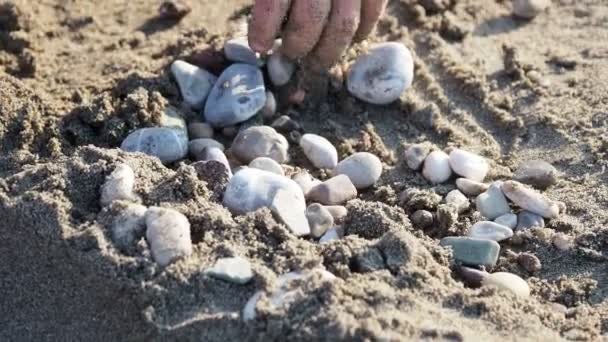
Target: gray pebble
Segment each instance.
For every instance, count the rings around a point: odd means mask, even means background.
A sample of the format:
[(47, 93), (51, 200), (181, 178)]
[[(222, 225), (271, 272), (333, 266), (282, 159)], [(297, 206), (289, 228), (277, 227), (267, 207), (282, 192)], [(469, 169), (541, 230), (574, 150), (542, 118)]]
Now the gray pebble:
[(433, 223), (433, 214), (430, 212), (426, 210), (417, 210), (412, 214), (411, 219), (414, 226), (421, 228), (426, 228), (430, 227)]
[(233, 62), (250, 64), (257, 67), (263, 64), (261, 60), (259, 59), (258, 54), (251, 49), (248, 43), (248, 37), (238, 37), (229, 40), (225, 43), (224, 48), (224, 53), (227, 59)]
[(170, 163), (184, 158), (188, 152), (188, 137), (184, 132), (173, 128), (157, 127), (152, 128), (143, 128), (136, 130), (128, 135), (121, 145), (121, 149), (128, 152), (141, 152), (159, 158), (164, 163)]
[(299, 124), (288, 116), (286, 115), (282, 115), (272, 122), (271, 126), (277, 130), (277, 131), (287, 133), (293, 131), (298, 130), (301, 128)]
[(512, 213), (508, 213), (500, 216), (495, 219), (494, 222), (501, 225), (508, 227), (511, 229), (515, 229), (517, 225), (518, 219), (517, 215)]
[(289, 145), (285, 137), (275, 131), (272, 127), (266, 126), (254, 126), (239, 132), (232, 145), (231, 150), (234, 156), (243, 163), (249, 163), (254, 159), (260, 157), (268, 157), (281, 164), (288, 162), (288, 149)]
[(192, 140), (188, 143), (189, 154), (194, 161), (204, 160), (204, 153), (203, 153), (206, 148), (217, 148), (224, 152), (224, 145), (213, 139), (205, 138), (196, 139)]
[(180, 91), (185, 102), (192, 107), (196, 109), (202, 108), (213, 86), (217, 80), (217, 77), (203, 69), (180, 60), (176, 60), (171, 67), (171, 71), (178, 84)]
[(359, 152), (350, 156), (338, 163), (334, 170), (334, 174), (339, 175), (347, 175), (357, 189), (363, 189), (371, 186), (375, 184), (382, 174), (382, 164), (379, 158), (372, 154), (367, 152)]
[(406, 150), (404, 154), (405, 160), (409, 168), (413, 170), (420, 170), (426, 158), (430, 152), (430, 146), (426, 144), (416, 144), (411, 146)]
[(509, 238), (513, 236), (513, 231), (508, 227), (489, 221), (481, 221), (474, 224), (470, 229), (468, 235), (473, 238), (493, 240), (494, 241), (501, 241)]
[(465, 178), (458, 178), (456, 181), (456, 185), (459, 190), (466, 195), (473, 196), (477, 196), (485, 191), (490, 187), (486, 184)]
[(540, 189), (544, 189), (556, 183), (558, 178), (558, 170), (550, 164), (546, 162), (538, 160), (532, 160), (522, 163), (514, 174), (513, 179), (521, 183), (528, 184)]
[(270, 158), (264, 157), (259, 157), (249, 162), (249, 167), (258, 169), (274, 173), (279, 175), (284, 176), (284, 171), (280, 164)]
[(531, 212), (525, 210), (518, 213), (517, 226), (516, 230), (518, 231), (525, 230), (529, 229), (533, 227), (539, 227), (541, 228), (545, 226), (544, 218), (541, 216)]
[(267, 91), (266, 94), (266, 100), (264, 105), (260, 111), (261, 114), (263, 119), (269, 119), (273, 117), (276, 113), (277, 108), (277, 104), (276, 99), (274, 95), (271, 91)]
[(495, 241), (482, 239), (478, 239), (466, 237), (446, 237), (440, 240), (440, 245), (446, 247), (451, 247), (453, 252), (454, 259), (466, 265), (476, 266), (481, 265), (489, 267), (495, 266), (500, 252), (500, 245)]
[(156, 207), (152, 207), (147, 210), (145, 215), (146, 229), (146, 238), (150, 246), (152, 256), (157, 263), (161, 266), (165, 266), (179, 259), (183, 258), (192, 254), (192, 244), (191, 239), (190, 224), (187, 218), (182, 214), (172, 209)]
[(213, 138), (214, 132), (213, 128), (207, 123), (195, 122), (188, 125), (189, 139), (192, 140), (206, 138), (210, 139)]
[(486, 218), (492, 220), (500, 216), (510, 212), (510, 208), (508, 203), (501, 189), (501, 182), (494, 182), (488, 189), (488, 190), (476, 197), (476, 206), (478, 211)]
[(295, 65), (279, 52), (275, 52), (269, 57), (267, 67), (269, 76), (272, 83), (276, 86), (283, 86), (289, 82), (295, 70)]
[(334, 225), (334, 221), (333, 217), (329, 211), (322, 205), (317, 203), (312, 203), (314, 204), (309, 205), (306, 211), (306, 215), (310, 228), (312, 237), (318, 238), (325, 234), (326, 231)]
[(311, 200), (327, 205), (339, 205), (357, 197), (357, 190), (347, 175), (338, 175), (317, 185), (310, 189), (308, 196)]
[(314, 134), (305, 134), (300, 138), (299, 144), (303, 152), (311, 163), (317, 168), (326, 169), (334, 169), (338, 163), (338, 154), (336, 148), (324, 137)]
[(204, 272), (211, 276), (220, 279), (230, 282), (242, 285), (251, 281), (253, 277), (253, 272), (251, 268), (250, 262), (246, 259), (239, 257), (232, 257), (230, 258), (221, 258), (217, 260), (213, 267), (209, 268)]

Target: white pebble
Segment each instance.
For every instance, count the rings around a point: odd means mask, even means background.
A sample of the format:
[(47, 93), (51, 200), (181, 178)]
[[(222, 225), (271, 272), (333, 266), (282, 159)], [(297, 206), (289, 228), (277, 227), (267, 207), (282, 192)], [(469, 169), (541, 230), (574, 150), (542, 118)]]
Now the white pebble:
[(310, 228), (312, 237), (318, 238), (322, 236), (329, 228), (333, 226), (334, 222), (333, 216), (331, 214), (325, 207), (317, 203), (312, 203), (314, 204), (309, 205), (306, 211), (306, 215)]
[(551, 5), (551, 0), (513, 0), (513, 12), (515, 16), (526, 19), (531, 19), (535, 17), (546, 9)]
[(447, 194), (445, 199), (447, 204), (455, 208), (459, 214), (462, 213), (468, 209), (470, 205), (470, 203), (468, 199), (463, 193), (458, 190), (452, 190)]
[(430, 147), (425, 144), (416, 144), (409, 147), (404, 154), (405, 160), (409, 168), (413, 170), (418, 170), (423, 166), (424, 161), (430, 152)]
[(269, 57), (267, 67), (269, 76), (272, 83), (276, 86), (283, 86), (287, 84), (290, 80), (295, 70), (295, 65), (279, 52), (275, 52)]
[(338, 163), (334, 170), (334, 175), (346, 175), (357, 189), (363, 189), (374, 185), (380, 177), (382, 173), (382, 163), (378, 157), (368, 152), (357, 152)]
[(482, 157), (476, 154), (459, 149), (455, 149), (449, 153), (449, 162), (450, 166), (455, 173), (465, 178), (480, 182), (484, 180), (489, 170), (488, 162)]
[(135, 245), (136, 241), (143, 236), (146, 228), (145, 221), (145, 216), (147, 209), (144, 205), (125, 202), (118, 204), (121, 208), (119, 214), (114, 217), (112, 225), (112, 239), (119, 249), (125, 250)]
[(231, 150), (234, 156), (243, 163), (249, 163), (254, 159), (260, 157), (268, 157), (281, 164), (287, 162), (289, 158), (288, 151), (289, 146), (288, 142), (284, 136), (276, 132), (272, 127), (266, 126), (254, 126), (239, 132), (232, 145)]
[(165, 266), (178, 259), (188, 256), (192, 253), (192, 245), (190, 231), (190, 224), (187, 218), (182, 214), (172, 209), (156, 207), (152, 207), (147, 210), (145, 215), (146, 229), (146, 238), (149, 244), (154, 260), (161, 266)]
[(464, 178), (458, 178), (456, 181), (456, 185), (460, 191), (466, 195), (473, 196), (477, 196), (482, 193), (486, 191), (489, 187), (488, 185), (483, 183)]
[(506, 196), (518, 206), (533, 213), (537, 214), (546, 218), (556, 218), (559, 214), (559, 208), (556, 203), (547, 199), (540, 193), (516, 181), (505, 181), (502, 186), (502, 190)]
[(305, 134), (300, 138), (299, 144), (307, 158), (308, 158), (315, 167), (323, 169), (331, 169), (335, 168), (338, 162), (338, 156), (336, 148), (325, 138), (315, 134)]
[(509, 238), (513, 236), (513, 231), (508, 227), (489, 221), (482, 221), (474, 224), (469, 231), (468, 236), (479, 239), (493, 240), (498, 242)]
[(274, 173), (279, 175), (284, 176), (284, 171), (280, 164), (270, 158), (266, 157), (259, 157), (249, 162), (249, 167), (258, 169)]
[(508, 227), (511, 229), (515, 229), (517, 225), (518, 220), (518, 216), (516, 214), (512, 213), (507, 213), (497, 217), (494, 221), (495, 223)]
[(205, 272), (214, 277), (230, 282), (242, 285), (248, 283), (253, 277), (253, 272), (251, 268), (250, 262), (246, 259), (236, 256), (238, 257), (222, 258), (217, 260), (213, 267), (209, 268)]
[(341, 239), (341, 227), (335, 227), (326, 231), (326, 233), (319, 239), (319, 243), (323, 244), (327, 243)]
[(135, 176), (134, 172), (130, 166), (124, 163), (118, 165), (111, 174), (107, 176), (105, 182), (102, 186), (101, 191), (101, 197), (100, 201), (103, 206), (109, 205), (112, 202), (117, 200), (134, 201), (138, 201), (138, 196), (133, 191), (135, 180)]
[(178, 84), (183, 98), (186, 103), (194, 108), (198, 109), (202, 108), (205, 101), (213, 86), (217, 80), (217, 77), (203, 69), (180, 60), (176, 60), (171, 66), (171, 70)]
[(500, 216), (510, 212), (510, 208), (508, 203), (501, 189), (502, 182), (494, 182), (485, 192), (476, 197), (476, 205), (477, 209), (482, 215), (488, 219), (492, 220)]
[(306, 198), (308, 198), (308, 194), (311, 189), (318, 184), (322, 183), (320, 180), (316, 179), (309, 174), (306, 170), (302, 170), (293, 175), (292, 178), (301, 188)]
[(528, 298), (530, 295), (530, 290), (529, 286), (525, 280), (514, 274), (506, 272), (497, 272), (487, 275), (482, 281), (482, 286), (493, 286), (501, 290), (509, 291), (514, 294), (518, 297), (524, 298)]
[(449, 156), (445, 153), (441, 151), (434, 151), (429, 154), (425, 160), (422, 173), (425, 178), (432, 183), (436, 184), (445, 182), (451, 177), (452, 171), (449, 162)]

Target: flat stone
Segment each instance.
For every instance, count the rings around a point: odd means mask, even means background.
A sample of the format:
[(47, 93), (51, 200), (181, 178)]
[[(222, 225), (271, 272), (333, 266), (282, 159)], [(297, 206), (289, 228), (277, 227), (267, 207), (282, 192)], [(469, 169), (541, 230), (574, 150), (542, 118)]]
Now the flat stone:
[(251, 281), (253, 277), (253, 272), (251, 268), (250, 262), (246, 259), (239, 257), (232, 257), (228, 258), (221, 258), (217, 260), (213, 267), (209, 268), (204, 272), (213, 277), (237, 284), (243, 285)]
[(447, 204), (455, 208), (459, 214), (465, 212), (469, 208), (470, 204), (469, 200), (463, 193), (458, 190), (451, 190), (446, 196), (445, 200)]
[(166, 266), (179, 259), (189, 256), (192, 252), (192, 246), (189, 220), (182, 214), (172, 209), (156, 207), (152, 207), (147, 210), (145, 215), (146, 229), (146, 238), (150, 246), (153, 259), (161, 266)]
[(445, 153), (441, 151), (434, 151), (429, 154), (425, 160), (422, 173), (425, 178), (432, 183), (437, 184), (442, 183), (448, 180), (452, 176), (452, 171), (449, 162), (449, 156)]
[(315, 186), (309, 191), (308, 196), (312, 201), (318, 202), (327, 205), (339, 205), (357, 197), (357, 190), (347, 175), (338, 175), (323, 182)]
[(264, 157), (259, 157), (249, 162), (249, 167), (258, 169), (274, 173), (279, 175), (284, 176), (284, 171), (280, 164), (270, 158)]
[(227, 41), (224, 45), (224, 53), (227, 59), (233, 62), (250, 64), (257, 67), (263, 65), (263, 63), (256, 52), (251, 49), (249, 45), (247, 37), (237, 37)]
[(484, 239), (496, 241), (500, 241), (505, 240), (513, 236), (513, 232), (511, 228), (489, 221), (482, 221), (476, 223), (471, 227), (469, 231), (468, 236), (479, 239)]
[(392, 42), (377, 44), (372, 46), (368, 53), (357, 58), (350, 70), (347, 77), (347, 87), (350, 93), (361, 100), (374, 104), (383, 105), (388, 104), (398, 99), (405, 90), (412, 85), (414, 74), (414, 65), (412, 56), (407, 47), (401, 43)]
[(516, 231), (520, 231), (529, 229), (533, 227), (538, 227), (542, 228), (546, 226), (543, 217), (534, 213), (524, 210), (517, 215), (517, 226)]
[(481, 265), (489, 267), (493, 267), (496, 264), (500, 250), (500, 245), (495, 241), (482, 239), (478, 239), (466, 237), (446, 237), (440, 240), (440, 246), (452, 248), (454, 258), (458, 261), (466, 265), (476, 266)]
[(295, 70), (295, 64), (290, 61), (283, 55), (279, 52), (275, 52), (269, 57), (267, 65), (268, 72), (271, 82), (276, 86), (283, 86), (287, 84), (290, 80)]
[(467, 179), (470, 179), (479, 182), (483, 181), (489, 170), (489, 165), (485, 158), (473, 153), (459, 149), (455, 149), (450, 152), (449, 161), (450, 166), (453, 172)]
[(118, 208), (118, 214), (113, 218), (112, 227), (112, 239), (116, 246), (121, 250), (127, 250), (134, 246), (139, 239), (144, 235), (146, 228), (145, 219), (145, 215), (147, 208), (143, 205), (125, 202), (119, 202), (114, 205)]
[(492, 220), (502, 215), (509, 213), (511, 209), (501, 189), (501, 182), (495, 182), (483, 193), (476, 197), (476, 206), (478, 211), (486, 218)]
[(501, 215), (494, 220), (495, 223), (508, 227), (511, 229), (515, 229), (517, 225), (518, 221), (518, 217), (516, 214), (510, 213), (509, 213)]
[(546, 218), (556, 218), (559, 214), (560, 211), (558, 205), (554, 202), (549, 200), (543, 195), (533, 189), (529, 188), (518, 182), (514, 181), (507, 181), (502, 184), (502, 191), (511, 201), (521, 208), (531, 212), (542, 216)]
[(532, 160), (522, 163), (514, 174), (513, 179), (521, 183), (530, 185), (536, 188), (544, 189), (556, 183), (558, 179), (558, 170), (550, 164), (546, 162), (538, 160)]
[(135, 202), (139, 200), (138, 196), (134, 192), (133, 190), (135, 182), (135, 173), (129, 165), (123, 163), (118, 165), (111, 174), (107, 176), (104, 183), (101, 188), (101, 196), (100, 201), (103, 206), (108, 205), (114, 201), (119, 200), (130, 201)]
[(357, 152), (338, 163), (334, 170), (334, 175), (347, 175), (357, 189), (363, 189), (374, 185), (380, 177), (382, 173), (382, 163), (378, 157), (368, 152)]
[(281, 164), (286, 163), (289, 158), (288, 151), (289, 145), (286, 138), (275, 131), (272, 127), (266, 126), (254, 126), (239, 132), (234, 141), (231, 148), (232, 154), (240, 161), (247, 164), (257, 157), (267, 157), (272, 159)]
[(205, 105), (204, 112), (205, 121), (216, 127), (223, 127), (232, 125), (243, 122), (257, 114), (264, 106), (266, 102), (266, 91), (264, 84), (263, 76), (260, 70), (252, 65), (238, 63), (230, 66), (222, 73), (212, 89)]
[(348, 211), (346, 207), (338, 205), (330, 205), (324, 207), (329, 211), (332, 216), (334, 220), (334, 222), (340, 222), (345, 219), (348, 214)]
[(333, 217), (329, 211), (323, 206), (317, 203), (313, 203), (308, 206), (306, 211), (306, 215), (310, 228), (312, 237), (318, 238), (322, 236), (329, 228), (333, 227), (334, 223)]
[(411, 220), (415, 227), (424, 228), (422, 229), (430, 227), (433, 223), (434, 219), (433, 218), (433, 214), (430, 212), (426, 210), (417, 210), (413, 214), (412, 213)]
[(178, 85), (183, 98), (184, 102), (196, 109), (202, 108), (213, 86), (217, 82), (217, 77), (205, 70), (196, 66), (180, 60), (176, 60), (171, 67), (171, 71)]
[(225, 149), (224, 145), (213, 139), (207, 138), (199, 138), (201, 139), (196, 139), (189, 141), (188, 146), (189, 154), (194, 161), (204, 160), (204, 156), (203, 153), (205, 149), (210, 148), (216, 148), (222, 151)]
[(530, 295), (530, 290), (529, 286), (525, 280), (514, 274), (506, 272), (495, 272), (497, 273), (492, 273), (485, 277), (482, 282), (482, 286), (492, 286), (497, 288), (501, 290), (510, 292), (514, 294), (518, 297), (524, 298), (528, 298)]
[(164, 163), (170, 163), (185, 158), (188, 152), (188, 137), (184, 132), (176, 129), (163, 127), (155, 127), (153, 128), (144, 128), (138, 129), (129, 134), (121, 144), (121, 149), (128, 152), (139, 152), (159, 158)]
[(548, 8), (551, 4), (551, 0), (513, 0), (513, 14), (519, 18), (528, 19), (532, 19), (541, 13)]
[(427, 144), (416, 144), (411, 146), (405, 151), (404, 156), (406, 163), (410, 169), (415, 170), (419, 170), (422, 166), (426, 158), (430, 152), (430, 146)]
[(342, 227), (338, 226), (339, 227), (334, 227), (327, 230), (323, 236), (319, 239), (319, 243), (324, 244), (329, 243), (332, 241), (340, 240), (341, 239), (343, 235), (343, 231)]
[(192, 140), (204, 138), (208, 138), (209, 139), (213, 138), (214, 132), (213, 127), (207, 123), (194, 122), (188, 125), (189, 139)]
[(303, 152), (315, 167), (323, 169), (331, 169), (335, 168), (338, 162), (338, 156), (336, 148), (324, 137), (314, 134), (305, 134), (300, 138), (299, 144)]
[(456, 185), (459, 190), (466, 195), (471, 196), (477, 196), (482, 193), (486, 191), (489, 187), (489, 185), (479, 182), (464, 178), (457, 178), (456, 181)]

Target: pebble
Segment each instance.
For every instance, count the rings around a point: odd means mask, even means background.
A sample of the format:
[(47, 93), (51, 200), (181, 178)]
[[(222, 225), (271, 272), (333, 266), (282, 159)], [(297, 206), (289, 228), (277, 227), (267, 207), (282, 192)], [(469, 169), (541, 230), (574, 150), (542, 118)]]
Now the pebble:
[(513, 179), (521, 183), (527, 184), (540, 189), (544, 189), (556, 183), (558, 178), (558, 170), (550, 164), (546, 162), (538, 160), (532, 160), (522, 163), (514, 174)]
[(189, 141), (188, 146), (189, 154), (194, 161), (204, 160), (204, 150), (208, 148), (217, 148), (224, 152), (225, 148), (224, 145), (213, 139), (207, 138), (200, 138)]
[(280, 132), (288, 133), (292, 131), (298, 130), (301, 128), (299, 124), (288, 116), (286, 115), (282, 115), (272, 122), (271, 126), (275, 129)]
[(227, 258), (221, 258), (217, 260), (213, 266), (204, 272), (213, 277), (237, 284), (242, 285), (251, 281), (253, 277), (253, 273), (250, 262), (248, 260), (241, 257), (231, 257)]
[(311, 200), (327, 205), (339, 205), (357, 197), (357, 190), (347, 175), (337, 175), (317, 185), (310, 189), (308, 196)]
[(482, 182), (485, 178), (489, 170), (489, 165), (485, 158), (473, 153), (459, 149), (455, 149), (450, 152), (449, 159), (449, 163), (452, 170), (457, 174), (467, 179), (479, 182)]
[(475, 181), (465, 178), (457, 178), (456, 181), (456, 185), (458, 189), (466, 195), (473, 196), (477, 196), (482, 193), (486, 191), (489, 187), (489, 185), (479, 182)]
[(243, 214), (254, 211), (263, 207), (267, 207), (282, 220), (293, 233), (299, 236), (310, 234), (310, 229), (305, 215), (306, 209), (306, 204), (304, 196), (298, 184), (288, 178), (269, 172), (251, 168), (245, 168), (237, 172), (230, 180), (224, 194), (223, 203), (227, 208), (237, 214)]
[(188, 152), (188, 136), (181, 131), (176, 129), (163, 127), (155, 127), (153, 128), (144, 128), (138, 129), (129, 134), (121, 144), (121, 149), (128, 152), (141, 152), (159, 158), (164, 163), (170, 163), (185, 158)]
[(466, 237), (444, 237), (440, 242), (440, 246), (448, 246), (452, 248), (454, 258), (463, 264), (475, 266), (480, 265), (492, 267), (496, 264), (500, 250), (500, 246), (496, 241)]
[(185, 120), (180, 113), (175, 107), (171, 106), (166, 106), (160, 118), (160, 124), (159, 122), (160, 127), (173, 128), (182, 131), (187, 135), (188, 134), (187, 129), (187, 125)]
[(558, 233), (553, 236), (552, 242), (553, 244), (558, 250), (563, 251), (567, 251), (572, 248), (572, 242), (571, 240), (566, 234), (562, 233)]
[(509, 238), (513, 236), (513, 232), (511, 228), (489, 221), (482, 221), (474, 224), (469, 231), (468, 236), (479, 239), (484, 239), (496, 241), (498, 242)]
[(529, 229), (533, 227), (537, 227), (544, 228), (545, 224), (543, 217), (534, 213), (524, 210), (518, 214), (517, 225), (516, 230), (518, 231), (525, 230)]
[(481, 286), (483, 281), (489, 273), (481, 270), (464, 266), (461, 266), (457, 268), (458, 275), (459, 274), (463, 281), (466, 285), (475, 288)]
[(495, 219), (500, 216), (506, 214), (510, 212), (510, 208), (508, 203), (501, 189), (501, 182), (494, 182), (485, 192), (476, 197), (476, 206), (478, 211), (486, 218), (491, 220)]
[(517, 258), (518, 263), (527, 271), (532, 274), (540, 271), (542, 267), (542, 266), (541, 262), (538, 257), (533, 254), (529, 253), (520, 253)]
[(329, 211), (323, 206), (317, 203), (312, 203), (314, 204), (309, 205), (306, 211), (306, 215), (310, 228), (312, 237), (318, 238), (325, 234), (326, 231), (334, 225), (334, 221), (333, 217)]
[(121, 202), (119, 205), (121, 206), (120, 213), (114, 217), (112, 225), (112, 239), (119, 249), (126, 250), (135, 245), (136, 241), (143, 236), (146, 228), (145, 219), (147, 208), (143, 205), (125, 202)]
[(275, 52), (269, 57), (267, 67), (268, 73), (271, 81), (274, 85), (279, 87), (287, 84), (290, 80), (295, 70), (295, 64), (290, 61), (283, 55), (279, 52)]
[(525, 19), (532, 19), (549, 7), (551, 3), (551, 0), (513, 0), (513, 14), (518, 17)]
[(224, 45), (224, 53), (227, 59), (233, 62), (240, 63), (244, 63), (252, 65), (257, 67), (263, 64), (259, 57), (257, 53), (252, 50), (249, 45), (247, 37), (237, 37), (227, 41)]
[(338, 154), (336, 148), (324, 137), (314, 134), (305, 134), (300, 138), (299, 144), (303, 152), (311, 163), (316, 167), (322, 169), (331, 169), (335, 168), (338, 162)]
[(340, 222), (344, 220), (348, 214), (348, 211), (346, 207), (338, 205), (331, 205), (329, 206), (325, 206), (325, 208), (329, 211), (332, 216), (334, 220), (334, 222)]
[(180, 89), (184, 102), (196, 109), (202, 108), (210, 92), (217, 80), (217, 77), (205, 70), (196, 66), (180, 60), (176, 60), (171, 67), (171, 71)]
[(422, 166), (426, 158), (430, 152), (430, 146), (426, 144), (416, 144), (411, 146), (405, 151), (404, 156), (406, 163), (410, 169), (415, 170), (419, 170)]
[(468, 199), (463, 193), (458, 190), (451, 190), (446, 196), (445, 200), (447, 204), (455, 208), (459, 214), (462, 213), (468, 209), (470, 205), (470, 203)]
[(322, 183), (322, 182), (318, 180), (313, 178), (307, 171), (303, 170), (302, 170), (293, 175), (292, 178), (300, 187), (302, 190), (306, 198), (308, 198), (308, 194), (313, 187), (317, 185)]
[(502, 190), (506, 196), (518, 206), (524, 209), (542, 216), (546, 218), (555, 218), (558, 216), (560, 211), (558, 206), (554, 202), (547, 199), (540, 193), (532, 189), (527, 187), (520, 183), (515, 181), (507, 181), (502, 184)]
[(138, 201), (138, 196), (133, 191), (135, 180), (135, 175), (133, 169), (128, 165), (123, 163), (118, 165), (111, 174), (107, 176), (104, 183), (101, 188), (101, 196), (100, 201), (103, 207), (104, 206), (108, 205), (114, 201), (118, 200), (133, 201)]
[(213, 138), (214, 132), (212, 126), (207, 123), (195, 122), (188, 125), (189, 139), (192, 140), (205, 138), (209, 139)]
[(350, 93), (361, 100), (374, 104), (383, 105), (388, 104), (398, 99), (405, 90), (412, 85), (414, 74), (414, 65), (411, 53), (407, 47), (400, 43), (394, 42), (375, 44), (368, 53), (359, 57), (349, 71), (347, 78), (347, 87)]
[(249, 167), (267, 171), (283, 176), (285, 175), (282, 167), (277, 162), (270, 158), (266, 157), (259, 157), (249, 162)]
[(235, 157), (242, 162), (247, 164), (257, 157), (268, 157), (274, 160), (280, 164), (287, 162), (289, 158), (288, 151), (289, 145), (286, 138), (282, 135), (276, 132), (272, 127), (266, 126), (254, 126), (239, 132), (232, 145), (231, 150)]
[(178, 259), (188, 256), (192, 253), (192, 245), (190, 231), (190, 224), (187, 218), (182, 214), (172, 209), (156, 207), (152, 207), (147, 210), (145, 215), (146, 229), (146, 238), (150, 246), (153, 259), (161, 266), (165, 266)]
[(262, 118), (267, 119), (273, 118), (276, 113), (277, 108), (277, 104), (276, 99), (274, 95), (271, 91), (267, 91), (266, 94), (266, 101), (260, 112), (262, 114)]
[(433, 214), (430, 212), (426, 210), (417, 210), (412, 214), (411, 219), (414, 226), (421, 228), (426, 228), (430, 227), (433, 223)]
[(219, 162), (225, 166), (227, 172), (229, 177), (232, 177), (231, 167), (229, 162), (227, 158), (221, 148), (215, 147), (207, 147), (202, 151), (201, 156), (201, 161), (214, 161)]
[(357, 152), (338, 163), (334, 170), (334, 175), (346, 175), (351, 180), (353, 185), (358, 189), (363, 189), (374, 185), (380, 177), (382, 173), (382, 163), (378, 157), (368, 152)]
[(441, 151), (434, 151), (429, 154), (425, 160), (422, 173), (425, 178), (432, 183), (437, 184), (442, 183), (448, 180), (452, 176), (452, 171), (449, 162), (449, 156), (445, 153)]
[(223, 127), (232, 125), (243, 122), (257, 114), (264, 106), (266, 102), (266, 91), (264, 84), (263, 76), (260, 70), (252, 65), (238, 63), (230, 66), (222, 73), (212, 89), (204, 109), (204, 116), (207, 122), (216, 127)]
[(319, 239), (319, 243), (324, 244), (333, 241), (341, 239), (343, 233), (341, 227), (335, 227), (326, 231), (324, 235)]
[(509, 213), (501, 215), (494, 220), (495, 223), (508, 227), (511, 229), (515, 229), (517, 225), (518, 221), (518, 217), (516, 214), (510, 213)]
[(529, 286), (525, 280), (514, 274), (506, 272), (495, 272), (497, 273), (492, 273), (486, 276), (482, 281), (482, 286), (493, 286), (501, 290), (509, 291), (514, 294), (518, 297), (524, 298), (528, 298), (530, 295), (530, 290)]

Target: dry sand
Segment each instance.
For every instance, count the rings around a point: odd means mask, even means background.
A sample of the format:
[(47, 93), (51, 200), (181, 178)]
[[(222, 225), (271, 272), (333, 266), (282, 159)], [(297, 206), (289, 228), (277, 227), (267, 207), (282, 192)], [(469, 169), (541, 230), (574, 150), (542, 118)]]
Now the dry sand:
[[(341, 158), (357, 150), (378, 154), (387, 166), (379, 184), (350, 203), (343, 241), (325, 245), (296, 238), (265, 209), (243, 217), (234, 217), (218, 203), (223, 184), (213, 179), (200, 180), (188, 161), (167, 168), (151, 158), (121, 152), (115, 148), (131, 129), (154, 125), (167, 102), (179, 106), (179, 93), (166, 68), (176, 57), (200, 62), (203, 49), (216, 48), (242, 25), (248, 12), (247, 1), (193, 1), (193, 11), (178, 24), (157, 19), (158, 2), (146, 0), (70, 1), (0, 1), (0, 308), (0, 340), (186, 340), (209, 341), (254, 340), (560, 340), (606, 340), (608, 332), (608, 72), (608, 4), (597, 0), (555, 0), (550, 10), (530, 22), (512, 19), (509, 1), (454, 0), (448, 11), (426, 11), (414, 0), (392, 1), (372, 41), (402, 41), (415, 53), (416, 75), (414, 86), (396, 103), (381, 108), (356, 101), (343, 89), (330, 88), (330, 94), (319, 106), (307, 103), (288, 111), (307, 131), (324, 135), (339, 147)], [(492, 163), (491, 179), (507, 179), (522, 161), (538, 158), (552, 163), (562, 173), (559, 182), (545, 192), (550, 198), (567, 203), (568, 211), (542, 229), (519, 235), (504, 244), (496, 270), (514, 272), (528, 281), (533, 293), (529, 300), (488, 289), (468, 289), (452, 274), (453, 261), (437, 244), (439, 237), (460, 233), (479, 217), (468, 212), (451, 229), (423, 231), (413, 228), (407, 217), (415, 208), (399, 205), (398, 194), (406, 188), (432, 189), (420, 174), (407, 169), (399, 157), (405, 143), (429, 141), (441, 148), (459, 146), (485, 155)], [(144, 239), (129, 251), (117, 250), (108, 232), (116, 207), (101, 210), (98, 193), (104, 178), (120, 161), (129, 164), (137, 174), (136, 190), (145, 205), (169, 206), (185, 214), (192, 224), (194, 255), (163, 270), (153, 263)], [(339, 278), (334, 284), (303, 289), (308, 295), (285, 312), (261, 305), (256, 322), (244, 324), (238, 314), (255, 290), (273, 287), (278, 274), (322, 264)], [(251, 259), (256, 273), (255, 281), (245, 286), (233, 285), (202, 274), (218, 257), (237, 254)], [(542, 262), (542, 271), (532, 275), (519, 266), (511, 252), (533, 252)], [(575, 241), (570, 251), (559, 251), (549, 240), (554, 232), (562, 232)], [(451, 181), (432, 190), (443, 195), (454, 187)], [(291, 149), (294, 162), (306, 163), (297, 149)], [(418, 1), (427, 6), (450, 1)], [(356, 47), (343, 61), (355, 57)], [(197, 114), (181, 108), (192, 119)]]

